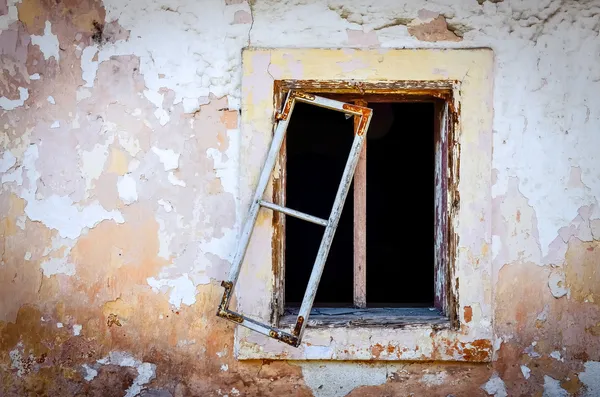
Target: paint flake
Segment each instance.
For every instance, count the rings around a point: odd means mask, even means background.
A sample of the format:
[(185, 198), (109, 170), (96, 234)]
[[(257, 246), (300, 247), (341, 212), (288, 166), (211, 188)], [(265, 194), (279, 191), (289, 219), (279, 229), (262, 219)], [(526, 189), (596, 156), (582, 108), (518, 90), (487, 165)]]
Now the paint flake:
[(159, 157), (159, 161), (163, 164), (165, 171), (169, 171), (174, 170), (178, 168), (179, 164), (180, 153), (177, 153), (170, 149), (161, 149), (156, 147), (152, 147), (152, 151)]
[(136, 186), (136, 182), (134, 178), (130, 174), (126, 174), (126, 175), (119, 177), (117, 185), (118, 192), (119, 196), (124, 203), (128, 205), (138, 200), (138, 196)]
[(25, 101), (29, 98), (29, 93), (27, 88), (20, 87), (18, 88), (19, 94), (19, 99), (13, 100), (9, 99), (5, 96), (0, 97), (0, 108), (7, 110), (13, 110), (24, 105)]
[(6, 172), (13, 167), (16, 163), (16, 157), (9, 151), (5, 151), (3, 154), (2, 158), (0, 160), (0, 173), (4, 173)]
[(508, 396), (505, 385), (504, 381), (499, 377), (498, 373), (495, 372), (485, 385), (483, 385), (482, 388), (487, 394), (496, 397), (506, 397)]
[(579, 374), (578, 378), (585, 386), (585, 394), (581, 395), (584, 397), (595, 397), (600, 395), (600, 362), (596, 361), (589, 361), (584, 364), (585, 370)]
[(75, 336), (79, 336), (81, 332), (82, 328), (82, 325), (78, 324), (74, 324), (73, 327), (73, 335)]
[(525, 379), (529, 379), (530, 378), (530, 374), (531, 370), (526, 366), (525, 365), (521, 365), (520, 368), (523, 375)]
[(553, 378), (549, 376), (545, 375), (544, 378), (544, 382), (543, 397), (568, 397), (569, 393), (560, 386), (560, 381)]
[(196, 302), (196, 288), (186, 273), (175, 279), (162, 279), (158, 280), (153, 277), (147, 279), (148, 283), (157, 294), (162, 287), (168, 287), (172, 289), (169, 296), (169, 303), (179, 309), (183, 303), (184, 304), (190, 306)]
[(40, 264), (42, 270), (44, 275), (49, 278), (54, 275), (62, 274), (70, 276), (74, 276), (76, 272), (74, 264), (69, 262), (64, 258), (52, 258)]
[(61, 237), (73, 239), (77, 239), (85, 228), (92, 228), (104, 220), (111, 220), (117, 223), (124, 223), (124, 219), (121, 213), (117, 210), (107, 211), (96, 201), (85, 207), (78, 209), (70, 197), (66, 196), (62, 197), (57, 195), (53, 195), (43, 200), (29, 200), (25, 208), (25, 212), (32, 221), (39, 221), (49, 228), (57, 230)]
[(51, 25), (50, 21), (46, 21), (45, 24), (44, 35), (40, 36), (34, 35), (31, 36), (31, 43), (38, 46), (43, 54), (45, 59), (46, 61), (53, 56), (58, 63), (59, 59), (59, 44), (58, 37), (52, 33), (51, 29)]

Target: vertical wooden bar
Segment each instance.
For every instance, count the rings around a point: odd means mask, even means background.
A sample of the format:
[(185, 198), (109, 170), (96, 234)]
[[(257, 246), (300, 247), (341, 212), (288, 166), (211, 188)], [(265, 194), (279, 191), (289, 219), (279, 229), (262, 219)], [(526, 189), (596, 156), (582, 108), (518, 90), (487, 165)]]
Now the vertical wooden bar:
[[(365, 139), (355, 172), (354, 177), (354, 241), (353, 245), (354, 255), (354, 291), (353, 295), (354, 305), (359, 308), (366, 308), (366, 247), (367, 243), (366, 236), (366, 158), (367, 140)], [(367, 107), (367, 102), (363, 100), (356, 100), (354, 104)], [(354, 128), (356, 131), (360, 117), (354, 116)]]

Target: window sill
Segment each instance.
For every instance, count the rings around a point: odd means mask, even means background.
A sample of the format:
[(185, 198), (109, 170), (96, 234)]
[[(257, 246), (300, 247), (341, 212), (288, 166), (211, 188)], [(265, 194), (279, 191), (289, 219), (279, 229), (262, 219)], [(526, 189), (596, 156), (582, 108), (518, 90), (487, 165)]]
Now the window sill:
[[(313, 308), (309, 317), (307, 326), (314, 328), (359, 327), (413, 328), (425, 326), (438, 330), (451, 328), (450, 320), (445, 316), (437, 308), (369, 308), (365, 309), (345, 308)], [(283, 328), (295, 325), (298, 313), (298, 308), (287, 308), (284, 315), (280, 317), (279, 326)]]

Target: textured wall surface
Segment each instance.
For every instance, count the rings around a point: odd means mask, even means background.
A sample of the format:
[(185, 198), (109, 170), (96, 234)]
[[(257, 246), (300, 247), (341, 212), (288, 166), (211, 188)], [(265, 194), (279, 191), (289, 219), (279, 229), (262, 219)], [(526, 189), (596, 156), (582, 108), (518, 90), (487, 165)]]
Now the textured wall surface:
[[(279, 1), (105, 0), (0, 0), (0, 145), (0, 214), (0, 395), (201, 396), (403, 396), (407, 395), (472, 396), (600, 396), (600, 42), (600, 1), (545, 0), (323, 1)], [(226, 276), (243, 214), (240, 210), (240, 164), (241, 48), (248, 46), (266, 47), (439, 48), (490, 47), (495, 53), (494, 87), (492, 223), (494, 361), (489, 364), (379, 362), (237, 361), (233, 353), (234, 327), (213, 316), (223, 289), (217, 283)]]

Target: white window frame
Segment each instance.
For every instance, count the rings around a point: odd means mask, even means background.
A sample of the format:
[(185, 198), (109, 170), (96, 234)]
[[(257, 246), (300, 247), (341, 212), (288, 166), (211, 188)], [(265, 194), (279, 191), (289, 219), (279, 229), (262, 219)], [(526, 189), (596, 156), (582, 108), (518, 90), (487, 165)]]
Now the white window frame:
[[(236, 327), (235, 350), (237, 359), (350, 360), (441, 360), (483, 362), (490, 361), (493, 356), (491, 234), (491, 170), (493, 54), (489, 49), (436, 50), (432, 49), (405, 50), (293, 49), (248, 49), (243, 54), (241, 147), (240, 154), (240, 214), (246, 215), (272, 137), (276, 107), (276, 81), (340, 81), (340, 86), (355, 87), (370, 83), (435, 82), (452, 83), (452, 105), (456, 111), (454, 155), (457, 162), (450, 165), (458, 177), (457, 192), (461, 204), (454, 207), (450, 227), (454, 236), (455, 252), (452, 277), (445, 285), (452, 290), (456, 315), (450, 327), (440, 327), (436, 324), (425, 322), (402, 327), (350, 326), (307, 326), (301, 346), (295, 348), (242, 327)], [(282, 287), (275, 247), (285, 243), (269, 210), (261, 210), (245, 258), (232, 301), (237, 312), (276, 326), (281, 306)], [(276, 168), (265, 193), (271, 198), (280, 171)], [(410, 242), (406, 242), (406, 249), (411, 249)]]

